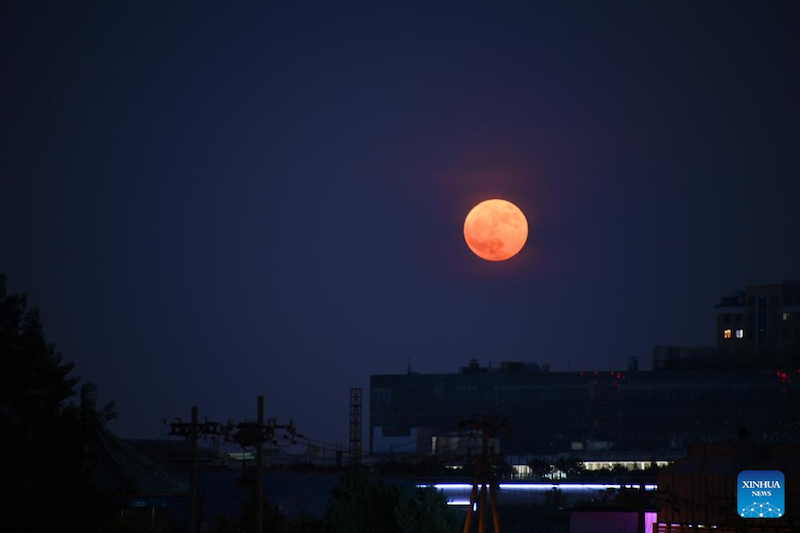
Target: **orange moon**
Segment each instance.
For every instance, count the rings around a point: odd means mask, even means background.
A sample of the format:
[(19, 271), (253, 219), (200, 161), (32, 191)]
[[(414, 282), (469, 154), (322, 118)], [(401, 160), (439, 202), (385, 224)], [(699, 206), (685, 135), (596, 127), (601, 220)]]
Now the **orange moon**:
[(467, 245), (477, 256), (489, 261), (504, 261), (516, 255), (522, 248), (526, 242), (528, 235), (528, 226), (527, 219), (519, 208), (512, 203), (501, 199), (490, 199), (477, 204), (468, 214), (464, 224), (464, 235)]

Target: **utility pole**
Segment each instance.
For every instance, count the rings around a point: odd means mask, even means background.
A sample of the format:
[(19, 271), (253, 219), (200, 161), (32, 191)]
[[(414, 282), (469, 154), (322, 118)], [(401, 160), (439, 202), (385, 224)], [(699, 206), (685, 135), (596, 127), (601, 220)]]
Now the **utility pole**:
[(349, 450), (351, 467), (354, 471), (358, 471), (362, 448), (362, 388), (350, 388), (350, 435)]
[[(263, 470), (264, 466), (263, 451), (263, 445), (264, 439), (259, 439), (256, 449), (256, 465), (254, 491), (255, 507), (254, 533), (262, 533), (263, 529)], [(264, 427), (264, 402), (263, 396), (258, 396), (257, 403), (257, 423), (260, 427)]]
[(169, 434), (185, 437), (190, 440), (191, 450), (188, 533), (198, 533), (197, 466), (198, 439), (210, 435), (221, 435), (229, 442), (234, 442), (244, 447), (256, 447), (256, 464), (252, 489), (254, 518), (252, 526), (255, 533), (263, 533), (263, 498), (264, 443), (274, 438), (276, 429), (285, 429), (289, 437), (282, 436), (294, 444), (300, 439), (308, 441), (307, 437), (297, 433), (292, 422), (287, 425), (278, 425), (274, 419), (264, 420), (264, 396), (257, 397), (257, 421), (243, 422), (234, 425), (230, 420), (226, 426), (213, 422), (206, 421), (199, 423), (197, 406), (192, 406), (192, 416), (190, 424), (183, 422), (178, 418), (170, 424), (171, 428)]
[(189, 504), (187, 526), (188, 533), (197, 533), (198, 529), (197, 524), (198, 515), (197, 494), (198, 479), (197, 468), (198, 461), (197, 457), (198, 449), (198, 442), (200, 438), (209, 435), (222, 435), (224, 431), (219, 423), (205, 421), (199, 424), (198, 417), (198, 406), (192, 406), (190, 423), (183, 422), (178, 418), (170, 424), (170, 435), (186, 437), (190, 442), (190, 473)]
[(263, 533), (263, 478), (264, 462), (263, 447), (264, 443), (272, 440), (276, 429), (285, 429), (289, 434), (293, 443), (297, 437), (305, 439), (302, 435), (298, 435), (292, 423), (285, 425), (278, 425), (274, 419), (264, 420), (264, 400), (262, 395), (257, 398), (257, 417), (255, 422), (242, 422), (235, 425), (231, 424), (228, 428), (228, 440), (244, 447), (256, 447), (256, 465), (254, 475), (252, 495), (253, 495), (253, 511), (254, 515), (252, 525), (254, 533)]
[(461, 427), (466, 426), (481, 433), (482, 439), (482, 451), (480, 457), (475, 460), (475, 470), (467, 515), (462, 533), (471, 533), (474, 511), (477, 505), (478, 511), (478, 533), (486, 533), (486, 517), (487, 495), (491, 510), (494, 533), (500, 533), (500, 528), (497, 498), (498, 485), (494, 476), (493, 463), (497, 461), (497, 456), (489, 454), (489, 438), (499, 430), (509, 426), (503, 421), (495, 418), (476, 416), (469, 420), (460, 422)]
[(193, 406), (191, 410), (190, 437), (191, 446), (190, 467), (190, 491), (189, 506), (188, 527), (189, 533), (197, 533), (197, 487), (198, 483), (197, 476), (197, 466), (198, 434), (198, 406)]

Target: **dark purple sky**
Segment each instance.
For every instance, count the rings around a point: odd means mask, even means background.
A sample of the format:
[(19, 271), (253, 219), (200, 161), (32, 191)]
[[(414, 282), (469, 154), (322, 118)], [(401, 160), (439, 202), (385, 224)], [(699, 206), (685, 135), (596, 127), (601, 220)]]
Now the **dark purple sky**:
[[(409, 356), (416, 372), (450, 372), (470, 359), (544, 361), (561, 370), (624, 368), (628, 356), (638, 356), (647, 368), (654, 344), (712, 344), (716, 299), (748, 280), (800, 278), (799, 214), (800, 210), (800, 18), (795, 3), (670, 3), (658, 8), (590, 1), (586, 6), (478, 7), (459, 2), (439, 8), (344, 7), (338, 2), (292, 9), (140, 6), (65, 7), (5, 7), (2, 16), (2, 208), (0, 212), (0, 271), (8, 274), (11, 291), (26, 291), (42, 311), (48, 337), (76, 366), (76, 375), (97, 383), (101, 401), (116, 400), (120, 416), (113, 426), (124, 437), (157, 437), (162, 417), (187, 416), (193, 403), (212, 419), (253, 417), (256, 394), (266, 395), (268, 417), (294, 418), (300, 430), (317, 439), (346, 442), (349, 387), (368, 387), (370, 374), (404, 372)], [(474, 203), (498, 196), (520, 205), (533, 227), (530, 240), (519, 256), (506, 263), (487, 263), (472, 255), (462, 238), (463, 219)]]

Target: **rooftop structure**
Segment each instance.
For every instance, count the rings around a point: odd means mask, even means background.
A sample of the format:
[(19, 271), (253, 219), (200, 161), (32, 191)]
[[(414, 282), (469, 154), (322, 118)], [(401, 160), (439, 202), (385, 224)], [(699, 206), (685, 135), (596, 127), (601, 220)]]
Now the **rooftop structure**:
[(580, 455), (591, 448), (596, 451), (600, 442), (606, 451), (683, 451), (690, 442), (724, 442), (746, 433), (758, 442), (800, 442), (798, 406), (800, 401), (800, 369), (695, 369), (646, 371), (543, 372), (526, 366), (506, 365), (495, 371), (473, 365), (452, 374), (430, 374), (376, 375), (371, 377), (370, 416), (370, 453), (390, 453), (381, 447), (391, 441), (391, 453), (432, 453), (433, 437), (444, 436), (458, 427), (459, 421), (475, 414), (499, 416), (510, 421), (513, 430), (501, 439), (501, 453), (514, 455), (568, 452)]
[(501, 439), (501, 454), (509, 455), (569, 453), (576, 455), (594, 453), (599, 462), (604, 452), (624, 452), (633, 457), (640, 452), (659, 452), (669, 456), (685, 450), (689, 443), (727, 442), (745, 435), (757, 443), (800, 442), (800, 282), (787, 281), (773, 284), (747, 284), (744, 289), (722, 298), (716, 308), (716, 346), (655, 346), (653, 352), (653, 371), (640, 371), (637, 358), (631, 357), (625, 371), (550, 372), (549, 365), (515, 361), (500, 362), (499, 367), (483, 366), (473, 359), (457, 373), (424, 375), (410, 372), (400, 375), (371, 376), (370, 415), (370, 453), (432, 453), (432, 442), (457, 428), (460, 421), (476, 414), (506, 418), (514, 429)]
[(780, 355), (797, 354), (800, 350), (800, 281), (785, 281), (780, 283), (766, 284), (747, 284), (744, 289), (722, 297), (716, 307), (716, 343), (721, 353), (728, 354), (765, 354)]

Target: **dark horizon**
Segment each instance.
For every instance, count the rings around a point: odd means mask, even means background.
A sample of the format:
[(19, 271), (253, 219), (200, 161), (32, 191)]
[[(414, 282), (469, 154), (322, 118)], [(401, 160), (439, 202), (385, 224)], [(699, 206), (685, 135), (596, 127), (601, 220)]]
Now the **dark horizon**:
[[(97, 384), (101, 402), (115, 400), (120, 417), (110, 426), (123, 437), (158, 438), (163, 418), (188, 417), (192, 405), (214, 420), (254, 418), (255, 396), (265, 395), (268, 417), (294, 420), (302, 434), (347, 444), (349, 388), (369, 388), (369, 375), (405, 372), (409, 359), (417, 372), (454, 372), (470, 359), (548, 362), (552, 370), (624, 369), (632, 355), (649, 369), (652, 345), (714, 345), (715, 303), (750, 280), (800, 279), (797, 215), (800, 204), (798, 11), (790, 2), (759, 5), (582, 6), (573, 9), (553, 3), (491, 9), (455, 4), (447, 8), (350, 9), (337, 5), (309, 11), (202, 6), (188, 12), (169, 6), (7, 6), (3, 8), (5, 153), (1, 162), (6, 206), (0, 213), (0, 272), (7, 274), (9, 292), (27, 292), (42, 314), (46, 336), (75, 366), (74, 375)], [(461, 235), (465, 215), (477, 202), (498, 196), (519, 205), (530, 223), (530, 239), (518, 256), (500, 264), (473, 256)]]

